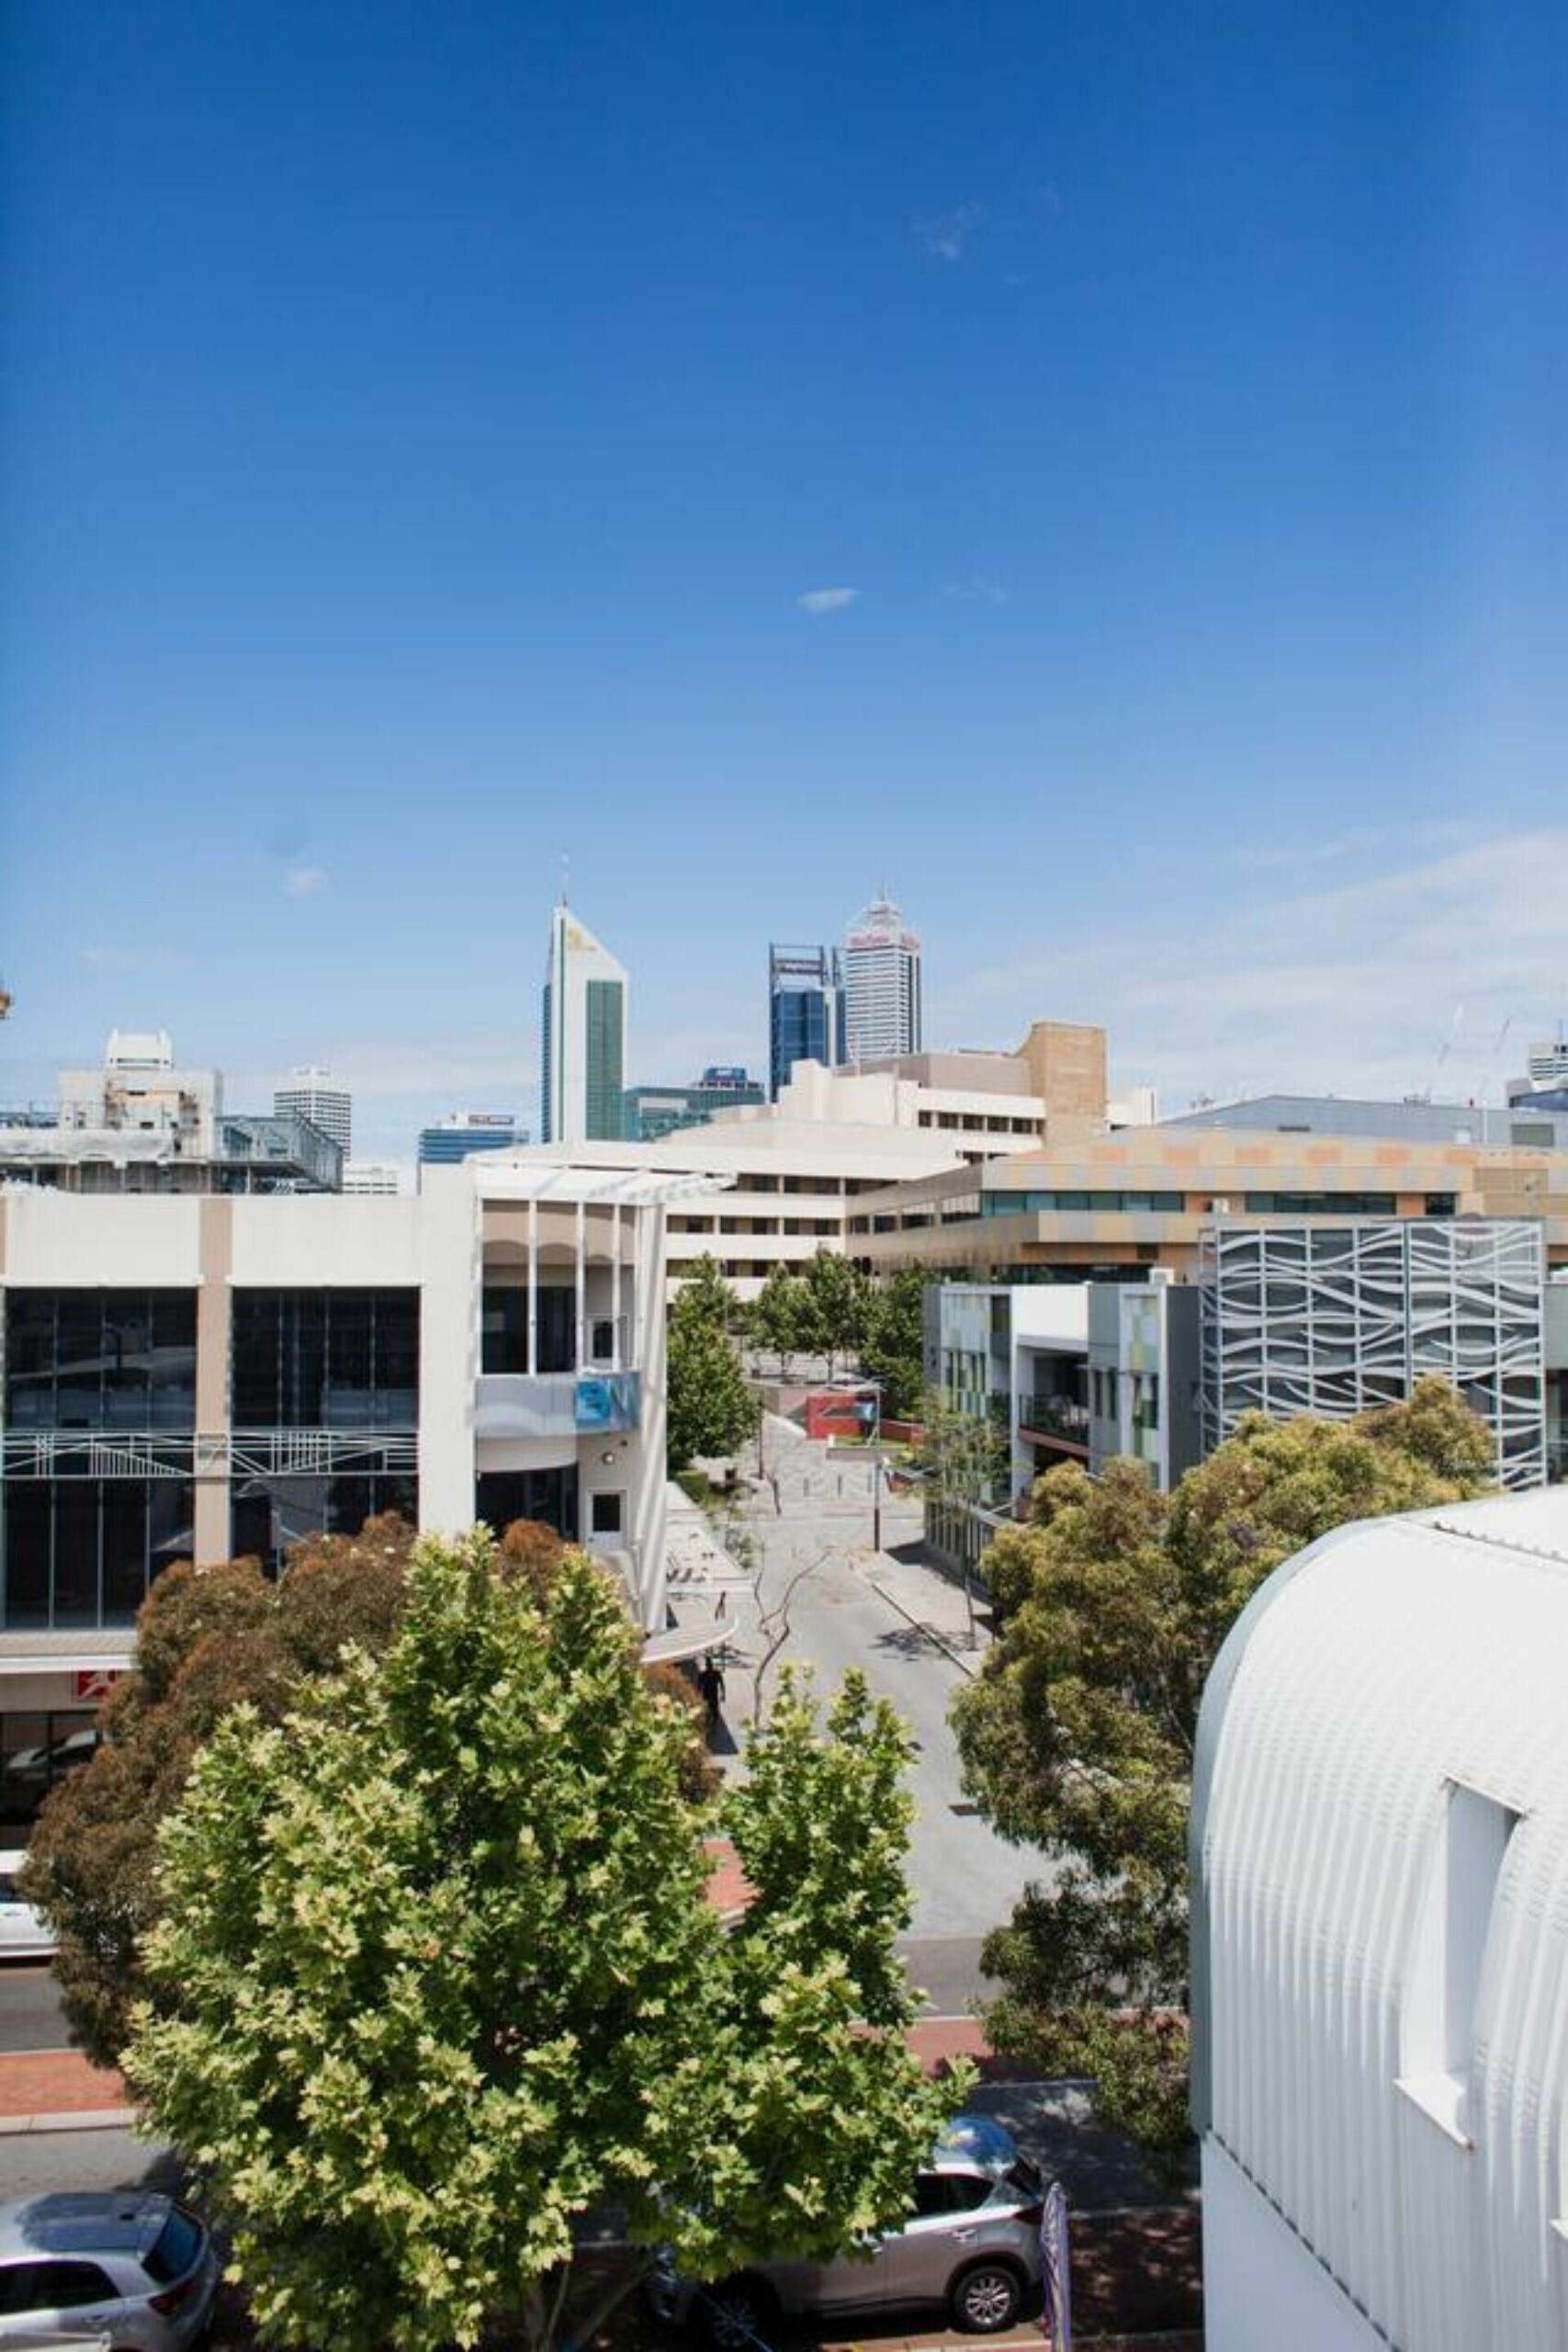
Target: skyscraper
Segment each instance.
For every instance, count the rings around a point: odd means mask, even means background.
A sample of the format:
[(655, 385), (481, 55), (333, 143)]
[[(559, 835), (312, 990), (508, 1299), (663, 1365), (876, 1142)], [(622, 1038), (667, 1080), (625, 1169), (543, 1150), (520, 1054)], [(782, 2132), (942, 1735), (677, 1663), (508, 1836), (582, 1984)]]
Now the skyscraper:
[(846, 1059), (842, 977), (838, 951), (825, 948), (772, 944), (769, 958), (770, 1027), (769, 1099), (776, 1100), (795, 1061), (808, 1059), (831, 1067)]
[(626, 971), (561, 900), (552, 912), (541, 1024), (540, 1129), (542, 1142), (572, 1144), (587, 1140), (619, 1140), (622, 1130), (622, 1094), (625, 1082), (627, 981)]
[(307, 1119), (340, 1147), (346, 1159), (352, 1151), (352, 1095), (349, 1090), (334, 1083), (331, 1070), (313, 1066), (294, 1069), (287, 1086), (275, 1090), (275, 1116), (294, 1114)]
[(922, 1044), (921, 988), (921, 947), (919, 936), (905, 927), (899, 909), (884, 894), (872, 902), (846, 932), (843, 954), (848, 1060), (856, 1061), (916, 1053)]

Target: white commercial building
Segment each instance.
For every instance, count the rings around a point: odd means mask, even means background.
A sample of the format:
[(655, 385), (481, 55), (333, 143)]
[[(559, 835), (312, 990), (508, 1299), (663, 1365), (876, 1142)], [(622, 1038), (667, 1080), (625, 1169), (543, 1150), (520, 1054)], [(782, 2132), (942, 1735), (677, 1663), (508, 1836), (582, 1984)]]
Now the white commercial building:
[(1211, 1675), (1199, 1728), (1192, 1819), (1194, 2120), (1201, 2137), (1206, 2339), (1210, 2352), (1559, 2352), (1568, 2340), (1568, 1494), (1551, 1490), (1337, 1529), (1271, 1576), (1233, 1630)]
[(187, 1157), (209, 1158), (213, 1153), (215, 1121), (223, 1105), (223, 1075), (213, 1069), (177, 1069), (168, 1032), (135, 1033), (116, 1030), (109, 1035), (102, 1066), (95, 1069), (69, 1069), (59, 1072), (59, 1117), (61, 1127), (84, 1135), (153, 1136)]
[(590, 1139), (615, 1139), (622, 1133), (622, 1100), (626, 1067), (627, 977), (623, 967), (562, 901), (553, 908), (542, 1002), (539, 1115), (542, 1140), (570, 1146)]
[(392, 1509), (428, 1530), (536, 1517), (615, 1560), (638, 1622), (654, 1632), (666, 1625), (664, 1235), (668, 1203), (689, 1204), (722, 1188), (724, 1178), (508, 1163), (489, 1156), (426, 1173), (418, 1196), (87, 1197), (32, 1187), (0, 1188), (0, 1304), (5, 1342), (0, 1461), (0, 1826), (19, 1827), (46, 1788), (11, 1769), (12, 1757), (68, 1756), (103, 1679), (129, 1663), (135, 1611), (163, 1566), (253, 1554), (278, 1566), (292, 1543), (318, 1532), (355, 1532), (369, 1514)]
[(314, 1066), (294, 1069), (286, 1086), (275, 1090), (274, 1109), (278, 1115), (293, 1114), (307, 1119), (339, 1145), (346, 1159), (352, 1150), (352, 1091), (334, 1081), (331, 1070)]
[(921, 947), (919, 936), (905, 926), (899, 909), (885, 895), (873, 901), (846, 931), (842, 959), (846, 1008), (847, 1050), (850, 1061), (874, 1057), (909, 1055), (919, 1050), (922, 1036)]

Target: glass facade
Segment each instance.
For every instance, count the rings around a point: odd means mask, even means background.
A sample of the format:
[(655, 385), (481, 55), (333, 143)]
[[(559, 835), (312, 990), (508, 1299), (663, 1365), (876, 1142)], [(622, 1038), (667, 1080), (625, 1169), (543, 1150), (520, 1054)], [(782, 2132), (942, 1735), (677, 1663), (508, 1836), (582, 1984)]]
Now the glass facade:
[(324, 1430), (416, 1430), (418, 1419), (419, 1299), (416, 1289), (237, 1289), (232, 1295), (231, 1420), (235, 1430), (288, 1428)]
[(475, 1514), (499, 1534), (516, 1519), (531, 1519), (554, 1528), (565, 1540), (576, 1541), (579, 1534), (578, 1473), (575, 1464), (567, 1467), (532, 1471), (481, 1474), (476, 1481)]
[(590, 978), (585, 982), (586, 1072), (585, 1099), (585, 1135), (590, 1139), (620, 1139), (622, 1132), (622, 1099), (624, 1089), (624, 987), (620, 981)]
[(8, 1630), (130, 1625), (152, 1581), (165, 1566), (192, 1554), (194, 1500), (191, 1481), (179, 1477), (11, 1477), (6, 1481), (4, 1510), (5, 1588), (4, 1622)]
[[(525, 1285), (485, 1285), (481, 1297), (481, 1371), (485, 1374), (527, 1374), (527, 1346), (528, 1294)], [(576, 1294), (574, 1288), (541, 1283), (536, 1293), (536, 1374), (558, 1374), (576, 1370)]]
[(13, 1430), (194, 1430), (195, 1422), (196, 1303), (195, 1290), (18, 1289), (7, 1291), (5, 1301), (6, 1424)]
[(338, 1473), (317, 1475), (258, 1475), (234, 1478), (231, 1487), (231, 1550), (235, 1557), (254, 1555), (273, 1572), (284, 1566), (290, 1546), (323, 1533), (357, 1535), (368, 1517), (394, 1511), (414, 1525), (418, 1517), (418, 1480), (412, 1473)]

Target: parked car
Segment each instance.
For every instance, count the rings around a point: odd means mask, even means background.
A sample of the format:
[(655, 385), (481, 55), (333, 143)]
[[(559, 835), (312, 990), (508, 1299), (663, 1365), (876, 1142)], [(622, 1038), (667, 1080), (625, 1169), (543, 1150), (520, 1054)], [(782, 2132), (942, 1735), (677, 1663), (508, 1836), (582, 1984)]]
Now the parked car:
[(0, 2347), (51, 2338), (66, 2343), (100, 2335), (118, 2352), (187, 2352), (209, 2325), (220, 2269), (209, 2231), (196, 2215), (165, 2195), (130, 2191), (49, 2193), (0, 2204)]
[(16, 1881), (26, 1856), (23, 1849), (0, 1849), (0, 1959), (51, 1957), (56, 1948), (53, 1934), (33, 1907), (19, 1898)]
[(981, 2114), (955, 2118), (913, 2185), (909, 2218), (858, 2254), (820, 2264), (788, 2258), (762, 2263), (712, 2286), (698, 2286), (665, 2262), (655, 2271), (649, 2296), (660, 2316), (678, 2324), (698, 2323), (716, 2346), (752, 2351), (777, 2314), (826, 2314), (900, 2304), (945, 2304), (956, 2326), (976, 2333), (997, 2333), (1010, 2325), (1042, 2275), (1040, 2232), (1046, 2183), (1004, 2127)]

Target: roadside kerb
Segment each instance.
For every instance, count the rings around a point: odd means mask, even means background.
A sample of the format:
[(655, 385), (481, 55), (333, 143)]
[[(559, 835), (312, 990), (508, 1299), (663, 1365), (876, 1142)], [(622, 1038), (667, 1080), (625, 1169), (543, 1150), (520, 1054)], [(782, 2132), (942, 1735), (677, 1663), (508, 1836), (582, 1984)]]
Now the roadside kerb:
[(927, 1638), (972, 1679), (978, 1672), (978, 1666), (953, 1647), (941, 1631), (906, 1607), (888, 1586), (869, 1575), (867, 1580), (873, 1589), (909, 1624)]

